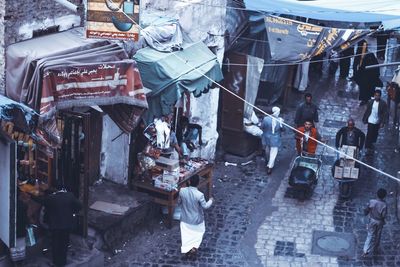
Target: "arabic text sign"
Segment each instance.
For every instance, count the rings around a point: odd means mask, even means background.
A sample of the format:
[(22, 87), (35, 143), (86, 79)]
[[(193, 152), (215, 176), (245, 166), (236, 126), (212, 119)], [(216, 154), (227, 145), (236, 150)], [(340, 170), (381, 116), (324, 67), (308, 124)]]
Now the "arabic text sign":
[(123, 103), (143, 107), (147, 107), (147, 102), (138, 70), (133, 60), (126, 60), (124, 61), (74, 66), (52, 67), (44, 70), (43, 81), (42, 94), (40, 106), (40, 114), (52, 113), (56, 106), (60, 108), (66, 108), (76, 106), (107, 105), (119, 103)]
[(336, 51), (344, 50), (364, 36), (370, 32), (367, 30), (343, 29), (324, 27), (284, 18), (272, 16), (266, 16), (264, 20), (265, 22), (271, 54), (271, 58), (274, 60), (296, 62), (305, 60), (329, 50), (333, 49)]
[(88, 0), (86, 30), (86, 36), (89, 38), (120, 39), (138, 40), (139, 30), (139, 22), (140, 0)]

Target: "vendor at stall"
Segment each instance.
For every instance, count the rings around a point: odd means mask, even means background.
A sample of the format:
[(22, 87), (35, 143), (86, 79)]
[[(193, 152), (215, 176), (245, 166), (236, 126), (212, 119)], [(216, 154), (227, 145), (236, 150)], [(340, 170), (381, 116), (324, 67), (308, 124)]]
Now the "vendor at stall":
[(185, 160), (189, 160), (191, 151), (192, 153), (196, 147), (196, 142), (200, 147), (202, 144), (202, 127), (198, 124), (190, 123), (188, 118), (186, 116), (182, 116), (177, 127), (177, 132), (176, 134), (178, 143), (182, 151), (182, 154)]

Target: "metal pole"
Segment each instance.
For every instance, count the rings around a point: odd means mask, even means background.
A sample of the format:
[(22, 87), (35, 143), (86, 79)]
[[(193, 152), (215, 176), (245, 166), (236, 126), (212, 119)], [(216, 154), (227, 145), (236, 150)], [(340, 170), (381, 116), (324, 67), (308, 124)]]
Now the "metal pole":
[(379, 67), (392, 66), (396, 65), (400, 65), (400, 62), (393, 62), (389, 63), (379, 64), (366, 66), (365, 69), (369, 69)]
[[(400, 183), (397, 184), (396, 204), (397, 208), (396, 206), (396, 213), (398, 221), (400, 222)], [(400, 178), (400, 171), (398, 171), (397, 174), (397, 178)]]
[(75, 5), (67, 0), (53, 0), (56, 2), (62, 5), (72, 11), (77, 13), (79, 10), (79, 6)]

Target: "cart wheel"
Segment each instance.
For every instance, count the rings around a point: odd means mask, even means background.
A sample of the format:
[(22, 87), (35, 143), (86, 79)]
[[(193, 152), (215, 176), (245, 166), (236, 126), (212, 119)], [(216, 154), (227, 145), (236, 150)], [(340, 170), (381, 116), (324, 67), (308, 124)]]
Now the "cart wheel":
[(305, 190), (304, 192), (305, 198), (310, 199), (312, 196), (315, 186), (314, 184), (314, 187), (306, 189)]
[(307, 195), (306, 190), (298, 190), (297, 192), (297, 196), (299, 201), (304, 201), (306, 199)]
[(352, 184), (350, 183), (340, 183), (339, 188), (340, 197), (343, 198), (349, 198), (351, 195), (352, 188)]

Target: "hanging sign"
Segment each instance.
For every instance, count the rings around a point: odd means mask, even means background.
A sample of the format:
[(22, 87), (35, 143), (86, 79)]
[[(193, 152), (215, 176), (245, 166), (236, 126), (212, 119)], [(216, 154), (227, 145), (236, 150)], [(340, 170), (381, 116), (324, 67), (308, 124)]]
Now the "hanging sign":
[(314, 56), (321, 54), (326, 51), (334, 50), (338, 52), (344, 50), (361, 39), (366, 37), (372, 31), (361, 29), (343, 29), (320, 26), (289, 19), (273, 16), (267, 16), (264, 18), (272, 60), (293, 62), (307, 60)]
[(87, 10), (86, 33), (87, 38), (118, 39), (138, 41), (139, 32), (139, 22), (140, 0), (88, 0)]

